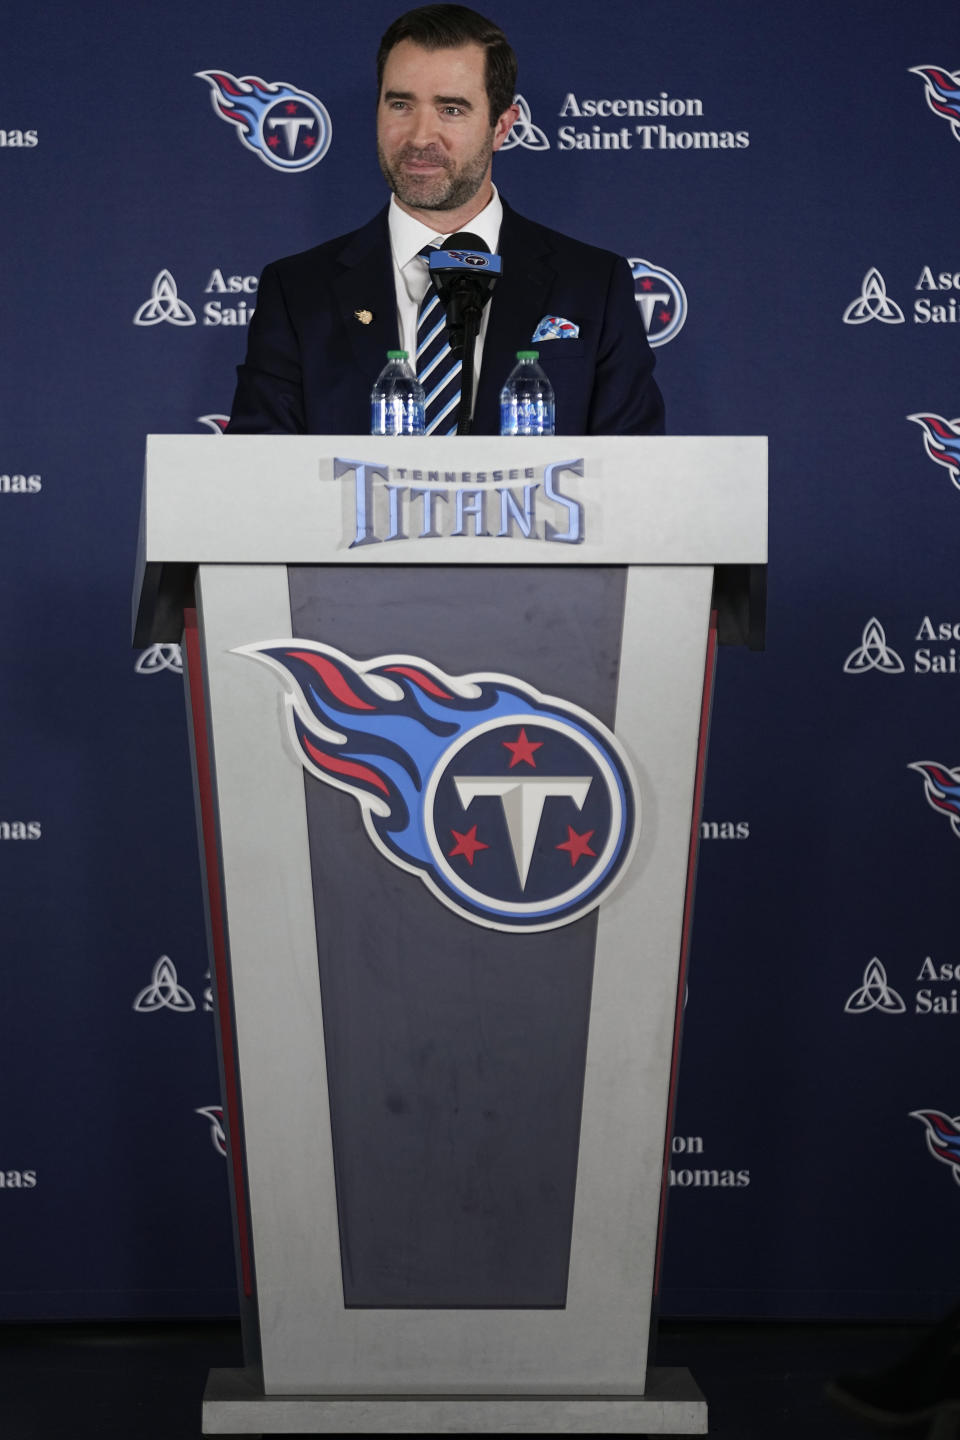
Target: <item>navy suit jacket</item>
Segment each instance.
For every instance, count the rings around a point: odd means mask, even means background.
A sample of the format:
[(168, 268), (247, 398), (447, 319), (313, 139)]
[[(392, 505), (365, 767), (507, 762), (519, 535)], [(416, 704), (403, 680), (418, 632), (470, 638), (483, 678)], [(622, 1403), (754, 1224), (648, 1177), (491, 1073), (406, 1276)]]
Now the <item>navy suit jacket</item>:
[[(505, 204), (499, 246), (504, 271), (494, 291), (478, 386), (473, 427), (474, 434), (499, 434), (499, 393), (520, 349), (531, 348), (534, 331), (544, 316), (552, 313), (579, 325), (579, 337), (537, 342), (541, 363), (555, 390), (557, 434), (650, 434), (663, 432), (663, 403), (652, 374), (654, 361), (635, 300), (629, 267), (624, 259), (520, 217)], [(245, 363), (238, 367), (238, 382), (228, 433), (367, 434), (370, 426), (369, 394), (373, 382), (399, 341), (387, 209), (358, 230), (269, 265), (262, 274)], [(357, 319), (357, 312), (373, 313), (367, 325)]]

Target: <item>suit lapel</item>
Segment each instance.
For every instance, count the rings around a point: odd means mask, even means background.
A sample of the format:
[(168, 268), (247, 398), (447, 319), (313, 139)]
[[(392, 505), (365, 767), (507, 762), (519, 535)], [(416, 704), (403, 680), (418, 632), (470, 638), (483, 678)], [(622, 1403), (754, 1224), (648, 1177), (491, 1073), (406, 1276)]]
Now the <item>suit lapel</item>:
[(513, 212), (505, 203), (498, 248), (503, 260), (503, 273), (493, 294), (475, 407), (474, 434), (499, 434), (499, 394), (506, 379), (516, 362), (516, 350), (530, 347), (537, 324), (549, 308), (548, 298), (556, 273), (549, 259), (549, 247), (542, 229)]
[[(396, 300), (386, 209), (353, 236), (336, 259), (344, 268), (334, 283), (343, 323), (350, 339), (355, 360), (372, 384), (386, 362), (386, 351), (399, 347)], [(363, 318), (368, 314), (372, 317), (366, 324)]]

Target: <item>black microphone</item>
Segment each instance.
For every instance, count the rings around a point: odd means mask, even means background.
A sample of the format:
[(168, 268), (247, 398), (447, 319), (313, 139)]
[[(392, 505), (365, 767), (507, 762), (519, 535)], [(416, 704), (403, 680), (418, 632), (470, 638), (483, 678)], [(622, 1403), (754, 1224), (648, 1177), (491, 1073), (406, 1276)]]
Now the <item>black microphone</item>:
[(483, 308), (491, 296), (494, 286), (502, 271), (502, 257), (491, 253), (482, 238), (470, 232), (457, 232), (429, 255), (430, 275), (446, 313), (451, 349), (454, 354), (463, 354), (467, 319), (473, 320), (472, 333), (476, 335)]

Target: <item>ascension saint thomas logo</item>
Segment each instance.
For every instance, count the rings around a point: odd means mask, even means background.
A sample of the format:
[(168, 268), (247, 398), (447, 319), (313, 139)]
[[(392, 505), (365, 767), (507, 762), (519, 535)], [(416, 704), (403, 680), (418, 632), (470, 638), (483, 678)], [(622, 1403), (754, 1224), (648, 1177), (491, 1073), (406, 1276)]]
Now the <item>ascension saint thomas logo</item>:
[(510, 931), (541, 931), (570, 923), (595, 907), (623, 874), (639, 834), (640, 808), (635, 779), (618, 741), (602, 723), (577, 705), (541, 693), (517, 677), (491, 673), (452, 676), (423, 658), (395, 654), (362, 662), (321, 643), (289, 639), (241, 646), (234, 652), (266, 663), (284, 679), (287, 730), (301, 765), (316, 779), (353, 795), (361, 806), (366, 833), (384, 858), (419, 877), (442, 903), (475, 924)]

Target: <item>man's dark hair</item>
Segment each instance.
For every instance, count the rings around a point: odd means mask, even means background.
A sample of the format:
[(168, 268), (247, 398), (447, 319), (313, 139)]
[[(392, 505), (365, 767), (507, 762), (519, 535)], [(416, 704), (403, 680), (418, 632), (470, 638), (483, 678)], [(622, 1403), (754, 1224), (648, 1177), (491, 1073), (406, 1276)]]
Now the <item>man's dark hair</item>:
[(492, 127), (499, 116), (513, 104), (517, 77), (517, 58), (502, 30), (495, 24), (467, 7), (453, 4), (431, 4), (407, 12), (392, 23), (382, 37), (377, 56), (378, 98), (381, 92), (385, 64), (390, 51), (401, 41), (408, 40), (426, 50), (458, 48), (468, 44), (478, 44), (485, 50), (485, 85)]

